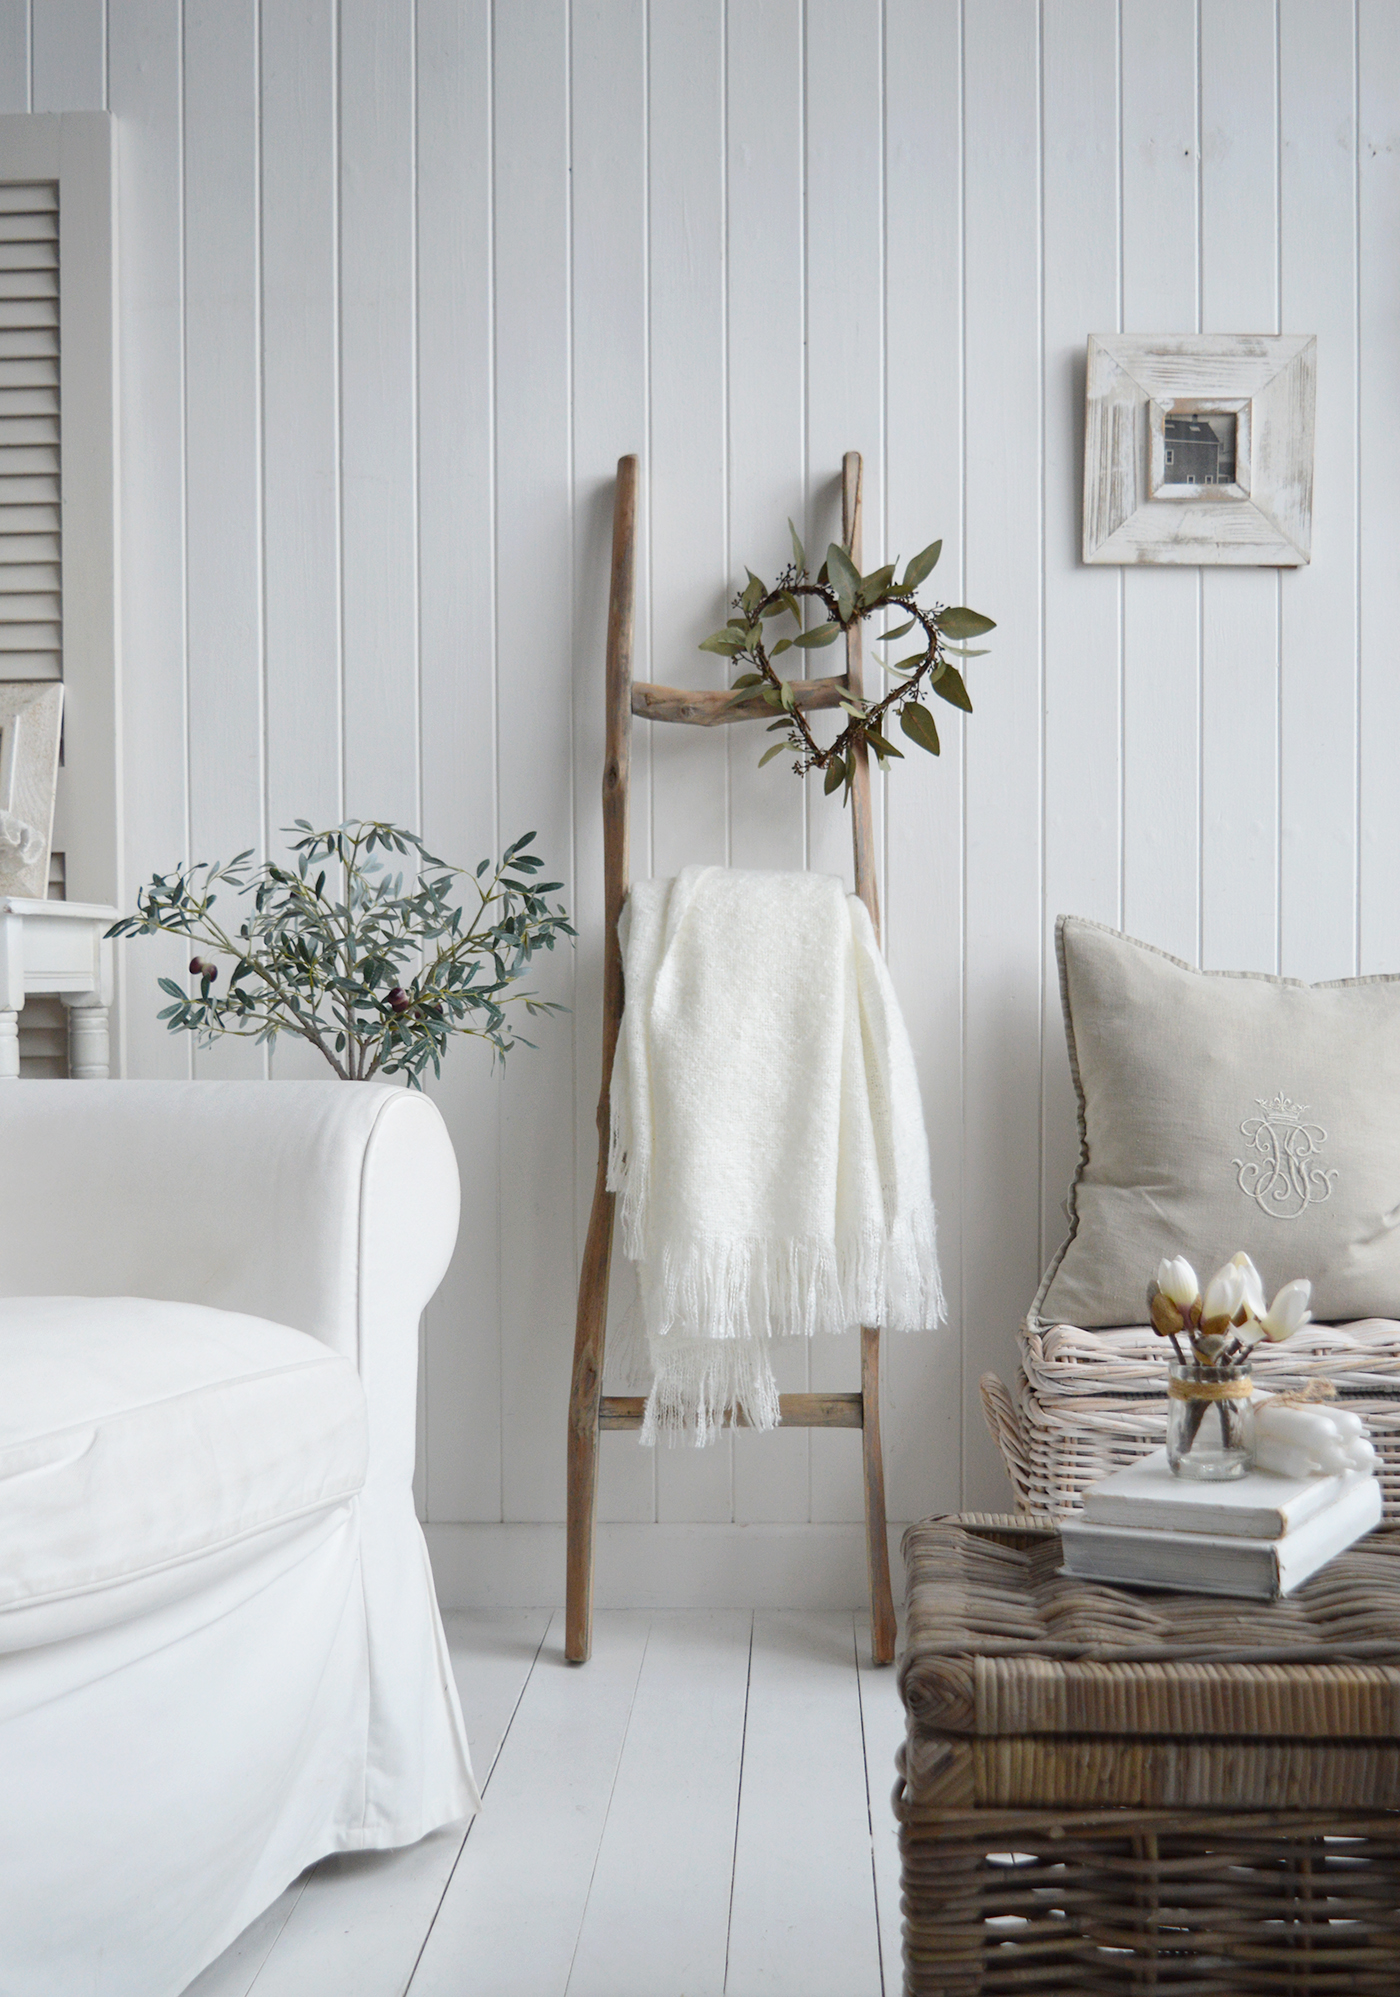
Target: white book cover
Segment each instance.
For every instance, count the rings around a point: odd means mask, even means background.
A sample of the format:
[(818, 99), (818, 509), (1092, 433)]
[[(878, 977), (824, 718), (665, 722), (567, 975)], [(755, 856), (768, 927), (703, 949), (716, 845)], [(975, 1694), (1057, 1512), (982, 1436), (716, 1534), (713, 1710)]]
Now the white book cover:
[(1158, 1448), (1091, 1487), (1084, 1494), (1084, 1519), (1095, 1524), (1273, 1540), (1282, 1538), (1325, 1509), (1358, 1482), (1373, 1480), (1370, 1470), (1294, 1478), (1258, 1468), (1233, 1481), (1205, 1484), (1172, 1475), (1165, 1450)]
[(1380, 1522), (1382, 1489), (1374, 1476), (1356, 1473), (1333, 1503), (1276, 1540), (1120, 1527), (1068, 1519), (1059, 1524), (1067, 1572), (1081, 1577), (1188, 1592), (1269, 1600), (1286, 1595)]

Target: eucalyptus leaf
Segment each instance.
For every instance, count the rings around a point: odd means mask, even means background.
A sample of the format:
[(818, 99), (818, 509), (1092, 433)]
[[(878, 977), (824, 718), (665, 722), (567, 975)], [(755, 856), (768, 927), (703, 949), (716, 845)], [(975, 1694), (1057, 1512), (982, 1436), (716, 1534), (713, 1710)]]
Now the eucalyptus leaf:
[(973, 711), (965, 685), (957, 669), (949, 663), (931, 682), (933, 691), (951, 704), (968, 713)]
[(989, 656), (988, 648), (975, 648), (959, 645), (944, 645), (939, 648), (943, 653), (966, 657)]
[(942, 544), (941, 539), (932, 543), (913, 558), (908, 564), (900, 589), (906, 593), (916, 590), (933, 570), (940, 558)]
[(723, 630), (712, 634), (700, 643), (698, 649), (731, 657), (737, 656), (744, 648), (742, 643), (728, 627)]
[(941, 752), (936, 724), (929, 710), (915, 702), (909, 702), (900, 711), (900, 722), (903, 732), (919, 746), (935, 756)]
[(770, 650), (770, 656), (775, 658), (788, 649), (792, 648), (794, 640), (790, 638), (785, 637), (776, 641)]
[(852, 615), (861, 584), (859, 573), (847, 552), (837, 544), (831, 543), (828, 549), (826, 564), (832, 585), (835, 590), (842, 620), (847, 622)]
[(800, 575), (806, 568), (806, 559), (803, 544), (790, 516), (787, 523), (789, 525), (795, 565)]
[(846, 767), (842, 757), (833, 755), (826, 768), (823, 786), (823, 795), (830, 795), (845, 780)]
[(892, 582), (895, 564), (888, 564), (878, 569), (861, 579), (858, 592), (860, 602), (867, 607), (875, 605)]
[(938, 613), (935, 621), (940, 631), (950, 639), (964, 639), (979, 636), (995, 628), (994, 621), (964, 606), (951, 606)]
[(814, 649), (826, 646), (834, 642), (840, 634), (840, 627), (832, 622), (827, 622), (801, 634), (792, 640), (793, 645), (799, 648)]
[(899, 662), (883, 662), (885, 670), (907, 674), (913, 672), (918, 666), (922, 665), (927, 657), (927, 651), (907, 656)]
[(904, 622), (885, 632), (876, 636), (875, 643), (888, 643), (904, 635), (913, 628), (917, 620), (911, 617)]
[(758, 768), (764, 767), (767, 763), (786, 749), (788, 743), (780, 740), (767, 748), (759, 759)]

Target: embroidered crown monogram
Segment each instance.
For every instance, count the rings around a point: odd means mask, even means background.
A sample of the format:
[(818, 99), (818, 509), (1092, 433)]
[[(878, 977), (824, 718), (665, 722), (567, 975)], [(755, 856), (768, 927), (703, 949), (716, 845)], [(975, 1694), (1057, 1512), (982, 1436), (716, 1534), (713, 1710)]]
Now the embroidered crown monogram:
[(1327, 1140), (1327, 1132), (1317, 1124), (1304, 1122), (1308, 1109), (1280, 1092), (1272, 1099), (1255, 1099), (1264, 1115), (1247, 1118), (1239, 1127), (1254, 1156), (1234, 1160), (1239, 1188), (1272, 1218), (1291, 1219), (1299, 1217), (1308, 1206), (1328, 1199), (1339, 1173), (1314, 1162)]

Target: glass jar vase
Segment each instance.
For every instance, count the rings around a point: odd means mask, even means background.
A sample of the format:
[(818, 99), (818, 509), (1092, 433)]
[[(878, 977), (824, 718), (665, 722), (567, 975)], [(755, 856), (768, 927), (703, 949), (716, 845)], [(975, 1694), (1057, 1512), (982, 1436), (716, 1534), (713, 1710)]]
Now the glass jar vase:
[(1254, 1463), (1255, 1448), (1251, 1374), (1248, 1364), (1169, 1363), (1167, 1448), (1169, 1467), (1176, 1476), (1203, 1481), (1228, 1481), (1244, 1476)]

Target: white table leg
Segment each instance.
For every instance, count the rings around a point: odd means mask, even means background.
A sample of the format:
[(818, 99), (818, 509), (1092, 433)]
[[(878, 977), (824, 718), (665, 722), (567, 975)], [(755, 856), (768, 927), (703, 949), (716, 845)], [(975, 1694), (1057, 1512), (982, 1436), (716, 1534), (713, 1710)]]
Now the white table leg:
[(69, 1059), (69, 1078), (77, 1080), (106, 1080), (109, 1076), (108, 1008), (103, 1005), (79, 1001), (71, 1003), (65, 999), (68, 1013)]
[(19, 1073), (18, 1019), (17, 1012), (12, 1010), (0, 1010), (0, 1081), (17, 1080)]

